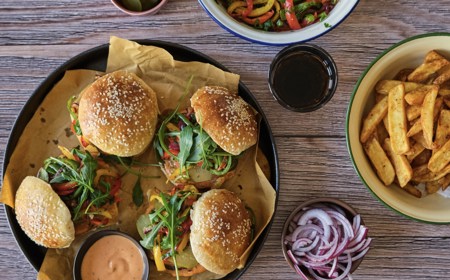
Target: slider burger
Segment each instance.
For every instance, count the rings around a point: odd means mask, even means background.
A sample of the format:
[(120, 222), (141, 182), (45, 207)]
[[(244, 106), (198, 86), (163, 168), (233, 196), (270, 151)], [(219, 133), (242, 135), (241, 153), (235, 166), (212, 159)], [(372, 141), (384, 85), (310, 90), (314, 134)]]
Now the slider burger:
[(158, 108), (156, 94), (143, 80), (133, 73), (120, 70), (102, 76), (82, 91), (79, 97), (73, 97), (67, 102), (72, 121), (71, 129), (77, 136), (84, 148), (94, 154), (98, 148), (101, 152), (122, 157), (128, 157), (140, 154), (147, 148), (153, 137), (157, 122)]
[(200, 195), (195, 187), (190, 184), (181, 189), (174, 188), (170, 194), (161, 193), (157, 195), (152, 195), (150, 199), (152, 203), (149, 213), (141, 216), (137, 222), (138, 231), (143, 239), (140, 244), (151, 251), (151, 257), (155, 262), (157, 270), (169, 272), (178, 278), (182, 276), (190, 276), (204, 272), (209, 271), (219, 275), (225, 275), (240, 267), (240, 258), (250, 245), (252, 237), (252, 224), (250, 214), (243, 203), (236, 194), (224, 189), (216, 189), (210, 190)]
[(179, 113), (177, 109), (165, 118), (161, 125), (155, 140), (155, 147), (161, 160), (161, 168), (163, 172), (172, 183), (176, 185), (192, 184), (201, 189), (206, 188), (218, 188), (229, 178), (234, 174), (233, 170), (235, 166), (239, 155), (257, 142), (258, 132), (256, 114), (252, 107), (236, 94), (232, 93), (226, 88), (214, 86), (205, 86), (196, 91), (190, 100), (192, 106)]
[(38, 177), (28, 176), (22, 182), (17, 191), (15, 201), (15, 211), (18, 223), (24, 231), (33, 241), (42, 246), (50, 248), (61, 248), (68, 247), (77, 235), (99, 227), (110, 225), (117, 222), (118, 213), (117, 202), (119, 201), (118, 192), (121, 186), (121, 180), (118, 171), (100, 158), (91, 156), (89, 152), (76, 149), (69, 150), (63, 147), (59, 147), (62, 153), (60, 157), (51, 157), (45, 160), (44, 165), (38, 172)]

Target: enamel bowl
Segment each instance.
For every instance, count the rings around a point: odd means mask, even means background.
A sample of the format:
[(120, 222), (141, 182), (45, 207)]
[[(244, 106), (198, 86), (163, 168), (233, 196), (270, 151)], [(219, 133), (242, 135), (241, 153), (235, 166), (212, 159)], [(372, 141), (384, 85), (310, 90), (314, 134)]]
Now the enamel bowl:
[(380, 79), (393, 79), (398, 71), (405, 68), (415, 68), (421, 64), (427, 52), (433, 49), (450, 59), (450, 33), (429, 33), (408, 38), (390, 47), (381, 54), (371, 63), (358, 80), (351, 97), (347, 113), (346, 134), (348, 150), (355, 169), (361, 180), (373, 195), (389, 208), (405, 216), (418, 221), (442, 224), (450, 223), (450, 194), (440, 192), (420, 198), (416, 198), (396, 186), (386, 187), (379, 179), (366, 156), (359, 139), (363, 119), (375, 102), (374, 86)]
[(339, 25), (351, 13), (360, 0), (340, 0), (333, 9), (328, 16), (323, 22), (316, 23), (296, 31), (271, 32), (260, 30), (239, 22), (230, 16), (226, 11), (217, 1), (209, 0), (198, 0), (201, 5), (208, 15), (220, 26), (229, 32), (239, 37), (252, 42), (269, 45), (285, 45), (294, 43), (305, 42), (316, 38), (330, 31)]

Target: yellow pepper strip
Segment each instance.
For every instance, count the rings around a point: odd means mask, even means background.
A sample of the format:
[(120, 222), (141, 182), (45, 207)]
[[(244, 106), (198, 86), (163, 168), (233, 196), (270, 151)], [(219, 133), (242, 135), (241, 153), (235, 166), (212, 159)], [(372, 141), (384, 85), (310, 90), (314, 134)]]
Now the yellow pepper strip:
[(183, 239), (181, 241), (178, 245), (177, 248), (177, 252), (180, 253), (184, 250), (187, 245), (187, 244), (189, 240), (190, 235), (191, 234), (187, 233), (183, 235)]
[(271, 20), (275, 23), (279, 18), (280, 16), (280, 10), (281, 8), (279, 3), (278, 0), (277, 0), (274, 2), (275, 10), (275, 14), (272, 18)]
[(98, 185), (99, 181), (101, 176), (106, 176), (119, 177), (119, 174), (116, 172), (110, 169), (99, 169), (96, 171), (96, 175), (94, 179), (94, 185)]
[(189, 191), (195, 194), (198, 193), (198, 189), (193, 185), (185, 185), (183, 189), (183, 191)]
[(158, 195), (156, 194), (154, 194), (150, 196), (150, 200), (148, 201), (152, 202), (154, 200), (158, 200), (162, 205), (163, 203), (162, 198)]
[(98, 157), (100, 154), (99, 150), (94, 146), (90, 144), (89, 144), (83, 148), (90, 153), (94, 158)]
[(113, 218), (110, 212), (106, 210), (100, 209), (99, 210), (95, 212), (95, 214), (103, 216), (109, 219), (112, 219)]
[(65, 157), (71, 160), (75, 160), (74, 156), (73, 155), (66, 147), (58, 145), (58, 148), (62, 153)]
[(248, 5), (247, 4), (245, 1), (236, 1), (234, 2), (227, 8), (227, 12), (228, 14), (232, 14), (235, 9), (240, 7), (244, 7)]
[(251, 13), (249, 13), (248, 17), (257, 17), (262, 15), (266, 13), (271, 10), (274, 4), (275, 0), (268, 0), (264, 6), (257, 8), (253, 9)]
[(178, 127), (174, 124), (172, 123), (168, 123), (167, 126), (168, 130), (172, 132), (176, 131), (180, 131)]
[(158, 272), (159, 271), (165, 271), (166, 269), (165, 265), (162, 259), (162, 255), (161, 250), (159, 244), (154, 244), (153, 249), (153, 253), (155, 264)]

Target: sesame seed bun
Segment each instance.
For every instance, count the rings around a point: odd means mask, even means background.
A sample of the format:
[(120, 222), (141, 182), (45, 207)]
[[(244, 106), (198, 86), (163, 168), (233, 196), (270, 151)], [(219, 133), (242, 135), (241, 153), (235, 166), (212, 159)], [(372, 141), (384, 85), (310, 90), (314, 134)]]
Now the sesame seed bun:
[(197, 90), (191, 98), (191, 105), (194, 109), (197, 120), (202, 127), (219, 146), (224, 150), (234, 155), (238, 155), (243, 151), (256, 144), (258, 135), (256, 116), (255, 112), (250, 105), (237, 95), (230, 92), (226, 88), (215, 86), (206, 86)]
[(156, 126), (158, 113), (158, 106), (155, 92), (141, 79), (136, 74), (123, 71), (117, 71), (105, 75), (99, 78), (82, 92), (80, 98), (78, 116), (80, 127), (84, 137), (102, 151), (106, 153), (124, 157), (137, 155), (143, 152), (147, 147), (153, 138)]
[(223, 275), (231, 272), (240, 266), (240, 258), (250, 244), (251, 240), (251, 220), (248, 212), (244, 204), (235, 193), (229, 191), (224, 189), (214, 189), (203, 194), (194, 205), (191, 214), (192, 223), (191, 230), (190, 241), (193, 253), (198, 262), (205, 268), (214, 273)]
[(64, 248), (69, 246), (75, 237), (74, 225), (71, 219), (71, 213), (59, 196), (53, 190), (51, 186), (42, 180), (36, 177), (28, 176), (22, 182), (17, 191), (15, 201), (15, 211), (18, 223), (26, 234), (35, 242), (39, 245), (50, 248)]

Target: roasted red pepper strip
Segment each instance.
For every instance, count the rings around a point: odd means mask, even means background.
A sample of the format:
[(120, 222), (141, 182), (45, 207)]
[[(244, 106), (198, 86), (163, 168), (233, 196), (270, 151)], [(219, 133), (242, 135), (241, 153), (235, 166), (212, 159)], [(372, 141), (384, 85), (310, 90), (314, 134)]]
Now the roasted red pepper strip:
[(76, 182), (67, 182), (63, 183), (56, 183), (52, 184), (52, 186), (56, 193), (61, 196), (64, 195), (68, 195), (74, 192), (76, 188), (77, 184)]
[(117, 178), (114, 182), (112, 186), (110, 191), (110, 195), (115, 196), (119, 190), (121, 186), (121, 182), (120, 178)]
[(242, 17), (242, 20), (247, 23), (251, 25), (253, 25), (257, 23), (261, 24), (265, 22), (271, 18), (273, 16), (274, 12), (273, 9), (265, 14), (259, 17), (253, 18)]
[(285, 15), (287, 22), (289, 26), (292, 30), (296, 30), (301, 28), (300, 24), (295, 14), (293, 0), (285, 0), (284, 6), (285, 10)]
[(246, 0), (247, 4), (247, 8), (243, 13), (242, 15), (245, 17), (246, 17), (252, 12), (253, 8), (253, 0)]

